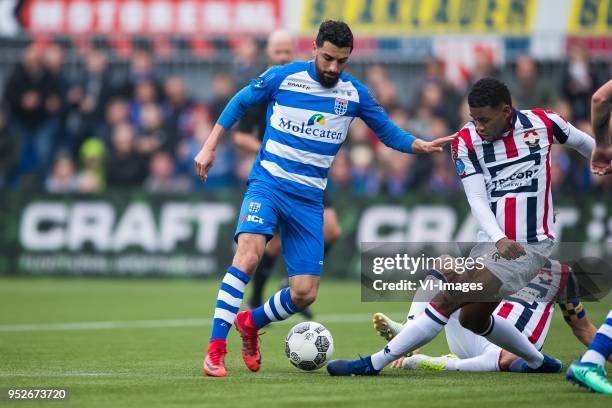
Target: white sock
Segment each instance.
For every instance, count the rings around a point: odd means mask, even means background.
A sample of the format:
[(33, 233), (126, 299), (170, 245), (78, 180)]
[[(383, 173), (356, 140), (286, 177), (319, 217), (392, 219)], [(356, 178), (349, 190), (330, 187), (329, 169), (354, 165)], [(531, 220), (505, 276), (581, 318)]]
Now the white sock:
[(535, 346), (511, 323), (505, 319), (492, 315), (490, 325), (486, 332), (480, 335), (485, 337), (491, 342), (504, 349), (523, 358), (531, 368), (536, 368), (542, 365), (544, 358), (543, 354), (537, 350)]
[(376, 353), (371, 356), (372, 364), (374, 369), (379, 370), (406, 353), (411, 351), (429, 342), (443, 329), (445, 324), (448, 322), (448, 318), (439, 312), (430, 304), (421, 315), (413, 320), (407, 321), (400, 333), (390, 341), (384, 349)]
[(472, 358), (462, 359), (449, 359), (445, 365), (445, 370), (454, 371), (477, 372), (492, 372), (499, 371), (499, 367), (498, 363), (499, 359), (500, 351), (499, 349), (495, 349)]
[(427, 284), (427, 281), (431, 281), (436, 289), (424, 291), (419, 285), (414, 297), (415, 300), (412, 302), (405, 321), (413, 320), (422, 314), (425, 310), (428, 304), (439, 291), (438, 287), (439, 287), (440, 278), (437, 276), (443, 277), (439, 272), (435, 270), (429, 274), (426, 279), (423, 280), (424, 284)]
[(605, 365), (606, 360), (604, 356), (598, 352), (594, 350), (587, 350), (580, 360), (582, 362), (586, 362), (595, 364), (603, 366)]
[(582, 356), (581, 361), (595, 364), (603, 366), (610, 355), (612, 350), (612, 309), (608, 314), (604, 322), (599, 328), (586, 353)]

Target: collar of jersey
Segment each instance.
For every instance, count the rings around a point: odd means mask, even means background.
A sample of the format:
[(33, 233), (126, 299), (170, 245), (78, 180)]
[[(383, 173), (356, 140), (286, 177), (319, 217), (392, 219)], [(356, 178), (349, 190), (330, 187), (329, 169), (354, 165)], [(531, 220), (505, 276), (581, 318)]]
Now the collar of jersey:
[(518, 118), (518, 111), (513, 107), (512, 106), (512, 111), (510, 119), (510, 131), (514, 130), (516, 122)]
[(316, 73), (314, 60), (310, 60), (309, 62), (308, 60), (308, 65), (307, 72), (310, 77), (316, 82), (318, 83), (317, 75)]

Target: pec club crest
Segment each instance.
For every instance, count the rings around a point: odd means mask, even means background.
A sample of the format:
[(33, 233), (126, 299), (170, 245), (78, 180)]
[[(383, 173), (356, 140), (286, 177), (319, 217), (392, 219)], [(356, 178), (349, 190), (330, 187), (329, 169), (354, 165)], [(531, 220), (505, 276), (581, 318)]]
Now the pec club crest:
[(524, 141), (526, 145), (532, 148), (538, 146), (540, 138), (537, 132), (533, 130), (529, 130), (531, 131), (527, 131), (524, 135)]
[(261, 207), (261, 203), (257, 202), (251, 202), (250, 201), (248, 209), (250, 211), (248, 212), (255, 213), (259, 212), (259, 211)]
[(348, 100), (347, 100), (340, 98), (336, 98), (335, 101), (334, 110), (337, 115), (343, 115), (347, 112), (348, 106)]

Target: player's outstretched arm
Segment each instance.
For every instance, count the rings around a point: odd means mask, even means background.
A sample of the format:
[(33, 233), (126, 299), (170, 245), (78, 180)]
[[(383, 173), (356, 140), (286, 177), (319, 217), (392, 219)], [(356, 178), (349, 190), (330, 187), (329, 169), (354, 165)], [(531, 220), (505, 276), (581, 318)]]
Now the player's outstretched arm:
[(596, 144), (591, 157), (591, 169), (594, 174), (601, 175), (612, 174), (612, 144), (610, 132), (610, 121), (612, 105), (612, 80), (610, 80), (596, 91), (592, 97), (591, 110), (591, 117), (593, 130)]
[(372, 95), (365, 86), (357, 83), (360, 99), (360, 108), (358, 116), (372, 129), (381, 142), (392, 149), (407, 153), (412, 153), (429, 154), (443, 151), (443, 147), (453, 140), (453, 136), (443, 137), (430, 142), (418, 138), (394, 124), (378, 101)]
[(430, 142), (425, 141), (421, 139), (416, 138), (412, 145), (412, 151), (415, 153), (422, 153), (429, 154), (431, 153), (442, 152), (444, 146), (452, 142), (454, 135), (436, 139)]

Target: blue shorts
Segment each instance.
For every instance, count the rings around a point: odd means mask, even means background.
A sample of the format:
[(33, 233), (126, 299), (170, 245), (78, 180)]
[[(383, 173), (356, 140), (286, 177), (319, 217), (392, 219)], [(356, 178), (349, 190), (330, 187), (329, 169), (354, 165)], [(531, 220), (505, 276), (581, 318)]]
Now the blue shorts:
[(257, 181), (252, 181), (249, 185), (242, 204), (234, 239), (237, 243), (239, 234), (243, 232), (266, 235), (268, 240), (272, 238), (275, 228), (279, 227), (283, 256), (289, 277), (297, 275), (320, 275), (322, 271), (324, 248), (323, 223), (323, 203), (317, 203), (310, 201), (303, 201), (298, 197)]

